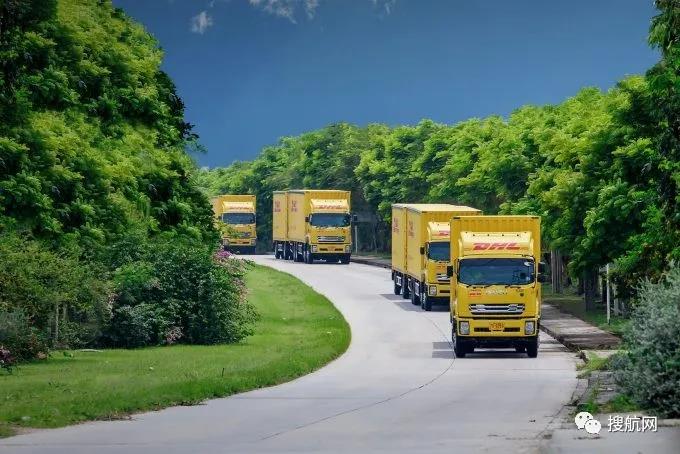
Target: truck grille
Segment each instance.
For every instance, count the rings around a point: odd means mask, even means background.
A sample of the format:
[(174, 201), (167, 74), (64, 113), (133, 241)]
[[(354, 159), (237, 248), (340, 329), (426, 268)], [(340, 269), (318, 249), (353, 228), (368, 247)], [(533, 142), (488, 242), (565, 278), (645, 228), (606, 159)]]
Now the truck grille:
[(342, 243), (346, 240), (344, 236), (319, 236), (318, 238), (318, 242), (321, 243)]
[(439, 282), (446, 283), (450, 282), (450, 278), (448, 277), (446, 273), (442, 273), (444, 274), (437, 274), (437, 281)]
[(472, 314), (476, 315), (499, 314), (519, 314), (523, 313), (525, 308), (524, 304), (510, 303), (512, 304), (471, 304), (469, 307)]
[(235, 236), (239, 238), (249, 238), (251, 237), (251, 233), (249, 232), (237, 232), (237, 233)]

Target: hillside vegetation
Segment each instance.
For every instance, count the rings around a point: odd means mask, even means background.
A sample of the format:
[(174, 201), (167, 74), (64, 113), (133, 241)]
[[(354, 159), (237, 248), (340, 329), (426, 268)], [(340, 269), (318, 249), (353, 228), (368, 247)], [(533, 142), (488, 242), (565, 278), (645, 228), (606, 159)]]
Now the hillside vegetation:
[(244, 299), (243, 267), (215, 254), (218, 246), (210, 204), (192, 179), (197, 167), (187, 153), (197, 139), (184, 119), (184, 106), (168, 76), (159, 69), (163, 56), (156, 41), (141, 27), (105, 0), (15, 0), (0, 2), (0, 257), (0, 366), (10, 371), (15, 362), (44, 356), (48, 349), (91, 345), (121, 347), (184, 343), (237, 342), (252, 332), (255, 311)]

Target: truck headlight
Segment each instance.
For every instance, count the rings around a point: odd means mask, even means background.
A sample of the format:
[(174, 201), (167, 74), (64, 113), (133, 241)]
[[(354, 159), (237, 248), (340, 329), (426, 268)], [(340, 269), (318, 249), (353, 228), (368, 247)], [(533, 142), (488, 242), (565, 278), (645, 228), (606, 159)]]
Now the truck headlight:
[(535, 322), (533, 321), (526, 321), (525, 324), (525, 334), (530, 335), (530, 334), (534, 334), (535, 330)]
[(347, 244), (349, 245), (345, 245), (345, 249), (344, 247), (346, 253), (350, 253), (351, 251), (351, 245)]
[(428, 288), (428, 295), (433, 296), (437, 295), (437, 286), (435, 285), (430, 285)]
[(316, 253), (318, 250), (318, 246), (316, 245), (312, 245), (311, 247), (311, 251), (314, 253)]
[(469, 322), (467, 321), (463, 321), (459, 322), (459, 333), (462, 335), (468, 335), (470, 331)]

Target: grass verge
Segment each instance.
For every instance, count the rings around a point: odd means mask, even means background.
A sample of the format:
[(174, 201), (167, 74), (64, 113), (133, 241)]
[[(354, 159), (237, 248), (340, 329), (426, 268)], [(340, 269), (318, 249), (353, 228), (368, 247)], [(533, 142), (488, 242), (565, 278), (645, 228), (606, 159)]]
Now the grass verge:
[(254, 266), (247, 275), (249, 298), (261, 315), (253, 335), (240, 344), (208, 346), (178, 346), (149, 348), (134, 350), (104, 350), (100, 352), (55, 352), (45, 361), (22, 365), (11, 375), (0, 373), (0, 436), (8, 436), (18, 427), (57, 427), (89, 420), (116, 419), (134, 412), (158, 409), (175, 405), (190, 405), (209, 399), (281, 383), (311, 372), (337, 357), (346, 350), (350, 341), (350, 328), (342, 316), (328, 300), (292, 276), (266, 267)]

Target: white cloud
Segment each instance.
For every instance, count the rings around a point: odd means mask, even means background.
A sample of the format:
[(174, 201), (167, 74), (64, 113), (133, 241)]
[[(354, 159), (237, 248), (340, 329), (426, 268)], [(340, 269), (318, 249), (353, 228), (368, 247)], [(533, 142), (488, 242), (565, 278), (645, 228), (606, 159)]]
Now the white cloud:
[(200, 34), (204, 33), (206, 29), (213, 25), (213, 19), (205, 10), (194, 16), (191, 19), (191, 26), (190, 28), (192, 32)]
[(249, 0), (250, 4), (265, 11), (266, 12), (289, 20), (293, 23), (296, 23), (295, 16), (295, 11), (297, 7), (301, 2), (301, 0)]
[(396, 4), (397, 0), (371, 0), (374, 6), (381, 9), (383, 14), (388, 15), (390, 15), (394, 8)]
[[(296, 14), (299, 10), (303, 10), (309, 20), (313, 19), (319, 6), (321, 0), (248, 0), (251, 5), (268, 13), (288, 20), (293, 23), (297, 23)], [(374, 7), (379, 9), (381, 16), (391, 14), (395, 6), (397, 0), (370, 0)]]

